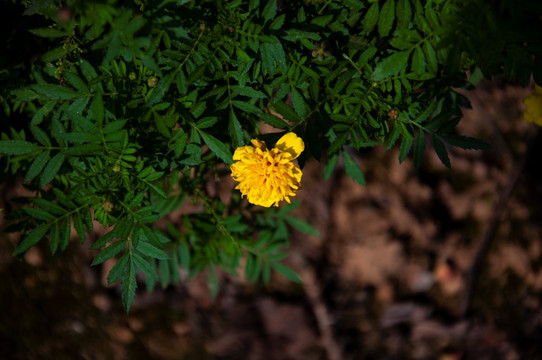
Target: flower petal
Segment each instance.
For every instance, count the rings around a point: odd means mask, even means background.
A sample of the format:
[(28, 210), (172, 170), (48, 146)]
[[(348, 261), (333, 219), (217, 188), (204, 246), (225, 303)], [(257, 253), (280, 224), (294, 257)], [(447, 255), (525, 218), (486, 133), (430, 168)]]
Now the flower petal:
[(274, 147), (284, 153), (287, 153), (291, 155), (291, 159), (297, 158), (304, 150), (304, 144), (303, 140), (294, 133), (290, 132), (281, 137)]

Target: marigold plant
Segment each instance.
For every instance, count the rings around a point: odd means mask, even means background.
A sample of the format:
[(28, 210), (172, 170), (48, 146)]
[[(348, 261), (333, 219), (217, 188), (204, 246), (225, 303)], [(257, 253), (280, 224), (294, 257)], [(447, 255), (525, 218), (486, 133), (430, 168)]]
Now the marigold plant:
[[(300, 188), (304, 164), (315, 160), (325, 164), (323, 179), (340, 170), (362, 185), (366, 183), (362, 150), (377, 146), (398, 147), (400, 163), (411, 155), (416, 168), (422, 164), (424, 151), (434, 151), (446, 167), (451, 166), (447, 151), (454, 146), (469, 149), (486, 149), (488, 144), (456, 132), (462, 109), (470, 103), (457, 89), (471, 89), (482, 77), (503, 76), (526, 87), (532, 80), (541, 85), (542, 60), (540, 4), (531, 0), (504, 1), (495, 6), (484, 0), (182, 0), (91, 1), (11, 0), (0, 5), (10, 24), (10, 33), (0, 38), (1, 58), (0, 168), (2, 180), (20, 179), (31, 195), (12, 199), (3, 212), (9, 225), (5, 230), (21, 234), (13, 255), (21, 257), (33, 246), (47, 246), (52, 254), (64, 251), (72, 240), (86, 241), (94, 255), (93, 267), (115, 258), (107, 282), (121, 284), (123, 305), (129, 310), (138, 286), (136, 274), (144, 273), (147, 288), (165, 287), (205, 271), (212, 296), (220, 292), (218, 268), (236, 275), (242, 265), (247, 281), (269, 280), (274, 271), (298, 282), (297, 274), (284, 265), (291, 227), (315, 236), (319, 233), (306, 222), (289, 214), (300, 202), (287, 204)], [(208, 185), (232, 176), (239, 183), (231, 196), (222, 197)], [(538, 109), (535, 96), (527, 100), (527, 119), (535, 122)], [(185, 202), (199, 203), (200, 212), (183, 212)], [(262, 124), (275, 130), (263, 135)], [(172, 220), (169, 214), (180, 210), (181, 216)]]

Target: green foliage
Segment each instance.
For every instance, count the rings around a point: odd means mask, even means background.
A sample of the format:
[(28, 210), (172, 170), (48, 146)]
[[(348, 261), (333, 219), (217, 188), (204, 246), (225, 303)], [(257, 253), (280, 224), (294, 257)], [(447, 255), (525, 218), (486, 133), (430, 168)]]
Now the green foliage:
[[(53, 0), (35, 0), (23, 6), (9, 3), (9, 10), (21, 20), (18, 26), (32, 44), (19, 58), (1, 58), (2, 80), (16, 79), (0, 91), (3, 107), (0, 152), (5, 177), (23, 171), (26, 187), (36, 195), (23, 201), (24, 207), (7, 215), (14, 222), (10, 229), (24, 234), (13, 255), (19, 256), (40, 241), (48, 241), (51, 252), (64, 251), (69, 244), (72, 227), (81, 243), (98, 223), (110, 231), (90, 245), (97, 253), (92, 265), (116, 258), (107, 282), (121, 282), (123, 305), (129, 310), (137, 288), (136, 274), (143, 272), (149, 290), (158, 282), (163, 288), (180, 280), (180, 266), (190, 278), (206, 269), (210, 292), (216, 297), (220, 289), (217, 268), (235, 274), (243, 262), (246, 279), (269, 281), (272, 269), (295, 282), (300, 278), (282, 264), (288, 242), (288, 225), (311, 235), (319, 235), (309, 224), (287, 214), (296, 204), (278, 210), (251, 208), (248, 213), (237, 192), (226, 204), (205, 185), (227, 174), (234, 150), (260, 135), (260, 120), (277, 129), (294, 132), (305, 140), (306, 150), (299, 159), (300, 165), (327, 152), (324, 178), (328, 178), (342, 157), (346, 174), (362, 185), (366, 182), (355, 152), (361, 149), (385, 144), (387, 149), (399, 145), (399, 161), (404, 161), (412, 150), (416, 167), (420, 165), (427, 137), (444, 165), (449, 166), (448, 145), (468, 149), (485, 149), (487, 144), (469, 137), (459, 136), (453, 131), (468, 100), (451, 88), (470, 88), (466, 73), (482, 72), (486, 77), (502, 75), (526, 85), (532, 75), (541, 83), (540, 6), (528, 1), (505, 1), (497, 8), (482, 0), (282, 1), (157, 0), (92, 2), (68, 0), (62, 9)], [(200, 212), (182, 214), (182, 228), (176, 228), (168, 216), (189, 199), (204, 205)], [(4, 45), (10, 53), (19, 44), (9, 38)], [(18, 63), (30, 63), (24, 73)]]

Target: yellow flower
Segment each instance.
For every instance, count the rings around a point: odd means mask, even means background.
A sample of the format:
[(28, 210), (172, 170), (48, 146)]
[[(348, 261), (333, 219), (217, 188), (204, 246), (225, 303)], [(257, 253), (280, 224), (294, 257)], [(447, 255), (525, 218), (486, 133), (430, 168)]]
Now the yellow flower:
[(277, 206), (283, 200), (290, 202), (289, 196), (295, 196), (295, 192), (300, 188), (302, 173), (300, 169), (294, 165), (293, 161), (304, 151), (304, 141), (294, 133), (290, 132), (281, 137), (272, 150), (267, 149), (265, 142), (255, 139), (250, 140), (253, 146), (246, 146), (236, 149), (233, 158), (236, 162), (231, 165), (232, 178), (239, 183), (236, 188), (241, 191), (242, 196), (246, 196), (250, 203), (264, 207)]
[(542, 87), (535, 86), (535, 91), (531, 94), (525, 98), (524, 103), (526, 107), (524, 114), (524, 119), (528, 122), (533, 123), (539, 126), (542, 126)]

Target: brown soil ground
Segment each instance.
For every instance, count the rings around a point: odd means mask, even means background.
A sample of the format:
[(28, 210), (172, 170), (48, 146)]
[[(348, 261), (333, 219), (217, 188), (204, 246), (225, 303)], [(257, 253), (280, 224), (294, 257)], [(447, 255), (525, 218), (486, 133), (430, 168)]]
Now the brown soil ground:
[[(467, 110), (457, 132), (480, 138), (493, 145), (492, 151), (451, 151), (452, 170), (445, 169), (433, 152), (427, 150), (420, 170), (416, 171), (409, 160), (399, 165), (396, 150), (385, 152), (382, 146), (355, 155), (366, 173), (367, 187), (361, 187), (345, 176), (340, 167), (328, 181), (322, 180), (322, 165), (310, 162), (304, 169), (302, 204), (295, 214), (313, 224), (321, 233), (320, 237), (307, 236), (292, 230), (291, 256), (285, 261), (304, 279), (302, 286), (275, 275), (269, 285), (253, 284), (221, 273), (222, 289), (214, 302), (206, 290), (204, 275), (152, 293), (139, 290), (130, 314), (123, 312), (118, 286), (107, 287), (104, 280), (111, 263), (91, 269), (90, 242), (80, 245), (74, 241), (63, 255), (51, 257), (45, 244), (30, 250), (21, 262), (11, 257), (18, 236), (3, 234), (0, 243), (0, 300), (0, 355), (6, 359), (352, 359), (540, 359), (542, 352), (542, 234), (540, 206), (542, 198), (542, 173), (538, 161), (542, 142), (537, 128), (522, 121), (523, 99), (531, 90), (486, 82), (469, 95), (474, 109)], [(17, 184), (4, 184), (0, 189), (3, 202), (22, 191)]]

